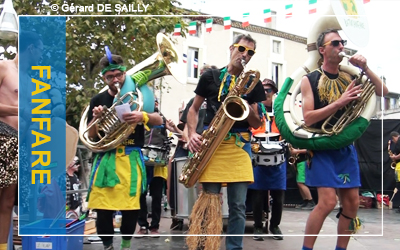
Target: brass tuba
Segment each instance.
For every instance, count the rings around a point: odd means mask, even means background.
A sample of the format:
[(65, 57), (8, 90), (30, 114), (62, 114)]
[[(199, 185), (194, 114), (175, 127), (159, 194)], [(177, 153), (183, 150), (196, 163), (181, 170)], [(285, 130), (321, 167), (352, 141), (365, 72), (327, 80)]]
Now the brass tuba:
[[(80, 121), (79, 132), (79, 136), (83, 144), (88, 148), (94, 152), (104, 152), (115, 148), (119, 145), (133, 133), (137, 124), (130, 125), (125, 122), (120, 121), (115, 110), (115, 106), (123, 103), (126, 98), (130, 98), (128, 102), (130, 106), (135, 105), (135, 110), (140, 111), (143, 106), (143, 95), (137, 87), (135, 91), (131, 91), (121, 96), (119, 86), (116, 86), (118, 90), (117, 97), (118, 99), (110, 108), (104, 107), (101, 118), (96, 119), (87, 127), (87, 115), (89, 111), (89, 105), (85, 108)], [(148, 58), (128, 71), (126, 75), (131, 75), (136, 79), (142, 77), (141, 81), (147, 82), (166, 75), (173, 75), (178, 81), (182, 82), (178, 76), (180, 57), (175, 47), (169, 39), (164, 35), (159, 33), (156, 38), (158, 51)], [(88, 130), (96, 125), (98, 131), (97, 135), (99, 140), (94, 140), (88, 136)], [(108, 85), (99, 92), (107, 91)]]
[[(345, 127), (359, 117), (364, 110), (369, 99), (375, 92), (375, 85), (370, 82), (370, 80), (363, 76), (366, 74), (362, 71), (357, 77), (356, 81), (356, 85), (361, 85), (361, 90), (363, 90), (358, 99), (353, 101), (347, 105), (344, 113), (339, 117), (335, 117), (335, 114), (333, 114), (326, 119), (321, 127), (322, 132), (326, 134), (336, 134), (340, 133), (343, 129)], [(350, 56), (346, 55), (345, 52), (340, 52), (338, 56), (350, 58)]]
[[(242, 60), (243, 70), (236, 82), (235, 86), (231, 89), (211, 122), (207, 130), (203, 131), (202, 136), (202, 144), (200, 150), (193, 155), (193, 157), (188, 159), (183, 166), (182, 171), (179, 177), (179, 182), (183, 184), (188, 188), (192, 187), (197, 182), (212, 156), (235, 122), (246, 119), (250, 112), (247, 102), (240, 98), (241, 95), (250, 93), (258, 82), (260, 77), (260, 74), (258, 70), (246, 70), (246, 64), (244, 60)], [(256, 75), (247, 89), (246, 86), (250, 79), (250, 75)]]

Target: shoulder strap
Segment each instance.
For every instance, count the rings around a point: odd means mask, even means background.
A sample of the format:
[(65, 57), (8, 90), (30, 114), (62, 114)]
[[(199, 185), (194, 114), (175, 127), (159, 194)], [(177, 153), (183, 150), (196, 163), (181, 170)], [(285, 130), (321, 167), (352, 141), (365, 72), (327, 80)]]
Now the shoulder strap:
[(220, 76), (220, 70), (218, 69), (211, 69), (212, 71), (214, 82), (215, 84), (220, 85), (221, 81), (219, 78)]

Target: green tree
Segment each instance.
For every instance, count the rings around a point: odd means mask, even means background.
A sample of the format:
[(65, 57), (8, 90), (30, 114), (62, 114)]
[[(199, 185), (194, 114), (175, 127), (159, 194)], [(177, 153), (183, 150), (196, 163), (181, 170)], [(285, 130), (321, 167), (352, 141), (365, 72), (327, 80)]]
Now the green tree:
[[(180, 2), (173, 0), (145, 0), (131, 1), (127, 0), (113, 1), (102, 1), (102, 3), (123, 4), (148, 5), (146, 16), (135, 16), (136, 12), (129, 16), (93, 16), (99, 14), (103, 15), (107, 14), (111, 15), (124, 14), (113, 11), (108, 13), (90, 12), (67, 12), (60, 9), (56, 12), (50, 10), (50, 6), (41, 0), (13, 0), (14, 7), (18, 15), (44, 15), (48, 14), (71, 15), (66, 18), (66, 64), (67, 90), (66, 108), (67, 122), (78, 129), (81, 113), (93, 95), (97, 94), (104, 84), (101, 78), (98, 63), (105, 54), (104, 46), (109, 46), (111, 52), (122, 55), (129, 70), (135, 63), (139, 63), (153, 54), (157, 51), (155, 37), (158, 32), (172, 33), (176, 23), (181, 23), (183, 31), (187, 29), (187, 25), (179, 15), (188, 14), (194, 14), (172, 5)], [(99, 1), (87, 0), (73, 0), (74, 6), (96, 6)], [(44, 38), (44, 46), (55, 46), (58, 38)], [(54, 0), (50, 3), (60, 5), (67, 3), (70, 7), (72, 1)], [(43, 58), (43, 64), (47, 60), (52, 60), (52, 58)], [(78, 17), (72, 15), (88, 15)], [(13, 57), (9, 55), (4, 53), (6, 57)], [(167, 17), (163, 15), (172, 15)]]

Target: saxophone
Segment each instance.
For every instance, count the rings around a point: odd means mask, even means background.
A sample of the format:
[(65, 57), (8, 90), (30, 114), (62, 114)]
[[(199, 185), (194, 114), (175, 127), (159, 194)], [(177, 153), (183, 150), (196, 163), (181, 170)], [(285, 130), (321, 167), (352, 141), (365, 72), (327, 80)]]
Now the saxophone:
[[(193, 187), (205, 169), (209, 161), (235, 122), (246, 119), (250, 112), (248, 103), (239, 96), (250, 93), (259, 81), (260, 75), (259, 70), (246, 70), (246, 64), (245, 60), (242, 60), (243, 71), (242, 71), (233, 88), (229, 92), (217, 112), (210, 124), (208, 129), (202, 132), (202, 144), (200, 150), (185, 162), (178, 180), (188, 188)], [(246, 87), (251, 75), (255, 75), (249, 87)]]
[[(390, 150), (391, 140), (389, 140), (388, 145), (388, 152), (389, 156), (393, 156), (393, 152)], [(394, 169), (396, 168), (396, 163), (397, 165), (396, 161), (393, 161), (391, 164), (391, 168)]]

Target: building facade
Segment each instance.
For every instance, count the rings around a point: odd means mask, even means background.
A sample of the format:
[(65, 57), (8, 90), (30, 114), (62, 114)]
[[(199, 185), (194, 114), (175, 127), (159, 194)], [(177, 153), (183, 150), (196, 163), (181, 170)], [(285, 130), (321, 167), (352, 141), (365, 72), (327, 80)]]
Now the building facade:
[[(280, 31), (274, 29), (275, 20), (264, 27), (253, 25), (243, 28), (241, 22), (232, 20), (230, 29), (224, 30), (223, 18), (213, 17), (212, 32), (206, 32), (206, 26), (205, 22), (208, 17), (193, 17), (187, 22), (196, 21), (196, 34), (185, 33), (184, 36), (170, 36), (183, 60), (181, 64), (182, 69), (179, 73), (179, 77), (184, 82), (180, 83), (170, 76), (155, 80), (155, 86), (164, 86), (155, 91), (160, 101), (161, 110), (164, 115), (177, 123), (179, 119), (179, 110), (184, 108), (188, 100), (195, 96), (194, 91), (199, 80), (201, 68), (205, 65), (214, 65), (220, 68), (226, 66), (229, 61), (230, 54), (229, 47), (233, 42), (236, 36), (242, 34), (250, 34), (256, 41), (256, 53), (247, 66), (251, 69), (257, 69), (260, 73), (260, 80), (267, 78), (274, 80), (280, 89), (287, 78), (300, 67), (302, 67), (307, 58), (307, 51), (306, 38)], [(376, 114), (375, 118), (379, 119), (386, 115), (400, 112), (399, 98), (400, 94), (396, 93), (391, 93), (383, 99), (377, 98)], [(345, 50), (347, 55), (353, 55), (358, 51), (347, 48)], [(349, 64), (346, 58), (342, 64)]]

